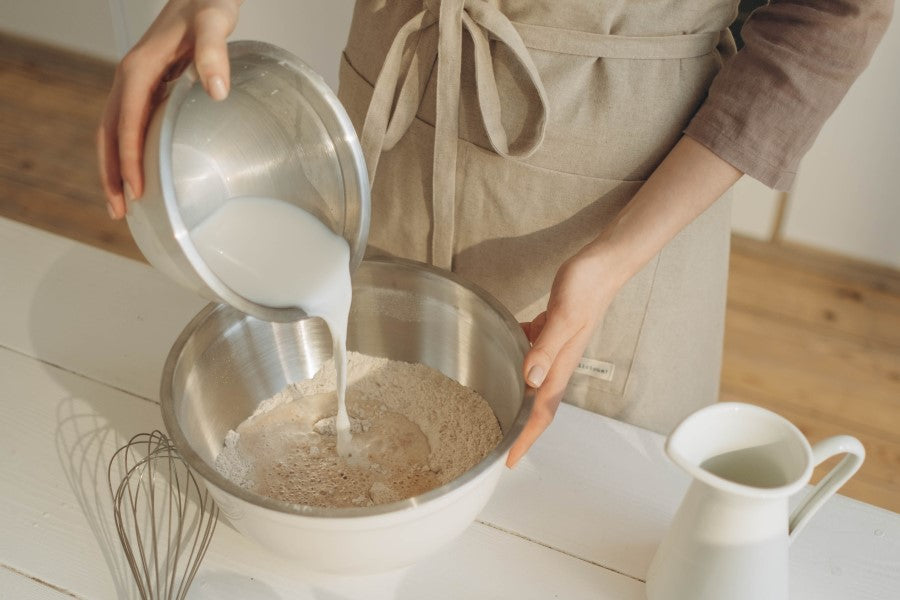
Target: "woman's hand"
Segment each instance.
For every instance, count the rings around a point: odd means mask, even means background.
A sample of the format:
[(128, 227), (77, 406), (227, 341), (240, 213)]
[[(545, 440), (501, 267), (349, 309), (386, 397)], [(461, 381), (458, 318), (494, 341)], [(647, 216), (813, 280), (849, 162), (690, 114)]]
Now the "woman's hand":
[(619, 283), (605, 267), (604, 252), (596, 247), (588, 246), (563, 264), (557, 273), (551, 289), (547, 309), (530, 322), (521, 325), (533, 346), (524, 359), (523, 371), (526, 383), (537, 390), (533, 411), (524, 429), (510, 450), (507, 465), (513, 467), (551, 422), (561, 401), (569, 380), (580, 361), (590, 339), (600, 322), (619, 287)]
[(97, 134), (97, 147), (101, 178), (110, 217), (118, 220), (125, 215), (125, 195), (138, 199), (143, 193), (142, 153), (147, 125), (153, 109), (162, 99), (166, 83), (179, 75), (193, 59), (202, 83), (212, 99), (223, 100), (228, 94), (230, 79), (226, 40), (236, 25), (241, 0), (170, 0), (142, 38), (118, 64), (113, 84)]
[(681, 230), (720, 197), (741, 175), (740, 171), (691, 138), (683, 137), (613, 221), (603, 229), (599, 236), (560, 268), (552, 286), (547, 311), (523, 327), (533, 346), (524, 359), (523, 372), (526, 382), (537, 390), (534, 409), (523, 431), (510, 450), (507, 465), (513, 467), (551, 422), (562, 398), (569, 379), (577, 366), (592, 334), (599, 324), (617, 291)]

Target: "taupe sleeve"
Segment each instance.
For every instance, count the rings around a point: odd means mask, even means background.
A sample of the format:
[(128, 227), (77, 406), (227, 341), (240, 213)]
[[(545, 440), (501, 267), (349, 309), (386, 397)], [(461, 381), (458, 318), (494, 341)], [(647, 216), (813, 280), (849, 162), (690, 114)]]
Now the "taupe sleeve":
[(739, 169), (771, 187), (784, 190), (791, 186), (799, 161), (812, 144), (828, 116), (833, 112), (851, 84), (868, 63), (891, 18), (893, 0), (777, 0), (753, 12), (741, 31), (745, 46), (727, 61), (712, 83), (708, 96), (684, 132)]

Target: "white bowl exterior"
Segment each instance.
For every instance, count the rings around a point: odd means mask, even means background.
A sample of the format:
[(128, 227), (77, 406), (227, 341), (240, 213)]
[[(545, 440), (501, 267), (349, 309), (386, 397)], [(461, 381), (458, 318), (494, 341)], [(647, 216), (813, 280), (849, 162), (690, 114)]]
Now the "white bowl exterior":
[(304, 568), (319, 572), (352, 575), (387, 571), (409, 565), (433, 553), (457, 537), (469, 526), (484, 507), (492, 494), (504, 469), (506, 455), (464, 485), (426, 503), (403, 510), (378, 515), (341, 519), (306, 516), (281, 512), (249, 503), (207, 483), (208, 488), (223, 513), (238, 531), (279, 556), (297, 560)]

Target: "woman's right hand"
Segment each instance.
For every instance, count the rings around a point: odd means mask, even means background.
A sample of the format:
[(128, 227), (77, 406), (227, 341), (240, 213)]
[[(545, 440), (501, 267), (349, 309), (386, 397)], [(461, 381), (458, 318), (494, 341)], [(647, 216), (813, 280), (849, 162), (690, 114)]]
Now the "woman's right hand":
[(142, 165), (144, 140), (149, 119), (155, 106), (162, 100), (167, 82), (177, 77), (193, 59), (204, 88), (214, 100), (223, 100), (228, 94), (230, 79), (226, 40), (236, 26), (241, 0), (170, 0), (138, 43), (130, 50), (117, 67), (113, 84), (97, 134), (97, 147), (101, 179), (111, 218), (119, 219), (125, 216), (125, 195), (137, 199), (143, 194), (144, 184)]

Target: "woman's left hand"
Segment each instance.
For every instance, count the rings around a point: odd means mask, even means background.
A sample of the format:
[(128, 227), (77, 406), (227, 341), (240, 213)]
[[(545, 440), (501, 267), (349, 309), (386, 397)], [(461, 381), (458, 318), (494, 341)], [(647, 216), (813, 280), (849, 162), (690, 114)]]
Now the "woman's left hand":
[(553, 282), (547, 308), (530, 323), (521, 324), (532, 346), (524, 361), (523, 368), (526, 383), (537, 389), (533, 411), (522, 432), (510, 450), (506, 466), (513, 467), (552, 421), (571, 377), (579, 363), (590, 339), (619, 287), (605, 268), (604, 253), (589, 245), (560, 267)]
[(521, 434), (510, 450), (507, 465), (513, 467), (552, 421), (570, 378), (580, 361), (588, 342), (619, 289), (685, 226), (705, 210), (742, 176), (739, 170), (690, 137), (683, 137), (617, 216), (600, 233), (598, 237), (562, 265), (555, 277), (546, 311), (522, 327), (533, 345), (524, 360), (523, 373), (528, 384), (537, 389), (534, 409)]

